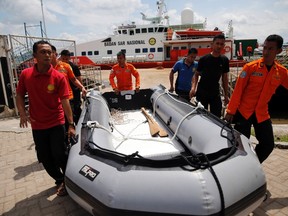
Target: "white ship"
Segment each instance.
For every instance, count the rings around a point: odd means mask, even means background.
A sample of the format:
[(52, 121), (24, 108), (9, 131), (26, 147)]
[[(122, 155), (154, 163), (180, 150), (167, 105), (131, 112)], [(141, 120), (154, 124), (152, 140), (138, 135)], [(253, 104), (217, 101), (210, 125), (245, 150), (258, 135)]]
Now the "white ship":
[[(156, 17), (148, 17), (142, 13), (142, 19), (151, 23), (142, 25), (137, 25), (134, 21), (130, 24), (118, 26), (114, 29), (113, 34), (105, 38), (83, 43), (76, 46), (77, 63), (81, 65), (94, 64), (105, 66), (116, 63), (116, 54), (121, 50), (126, 52), (127, 61), (137, 65), (137, 67), (149, 67), (153, 64), (161, 62), (165, 68), (166, 64), (168, 67), (172, 66), (176, 61), (186, 55), (189, 49), (193, 47), (198, 49), (199, 57), (211, 52), (211, 44), (213, 36), (224, 33), (216, 28), (213, 30), (205, 30), (206, 22), (202, 23), (194, 23), (194, 12), (189, 8), (185, 8), (181, 14), (181, 25), (169, 25), (169, 18), (164, 0), (159, 0), (157, 4), (158, 11)], [(230, 23), (225, 45), (223, 52), (229, 59), (232, 59), (233, 31), (232, 24)]]

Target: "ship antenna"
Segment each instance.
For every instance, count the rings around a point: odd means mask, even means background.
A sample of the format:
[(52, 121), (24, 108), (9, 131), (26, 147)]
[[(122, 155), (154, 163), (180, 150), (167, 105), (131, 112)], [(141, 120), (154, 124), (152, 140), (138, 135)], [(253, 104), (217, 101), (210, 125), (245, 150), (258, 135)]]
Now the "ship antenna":
[[(168, 23), (169, 25), (169, 16), (167, 15), (167, 11), (165, 3), (164, 4), (164, 0), (159, 0), (158, 2), (157, 0), (158, 12), (156, 17), (152, 17), (148, 18), (145, 14), (141, 12), (142, 18), (142, 20), (151, 21), (151, 23), (155, 24), (166, 24)], [(164, 20), (167, 20), (166, 23), (164, 23)], [(165, 8), (166, 10), (164, 10), (164, 6)]]
[(165, 3), (164, 0), (159, 0), (158, 2), (157, 0), (158, 9), (158, 13), (157, 17), (161, 18), (160, 19), (160, 22), (158, 23), (164, 24), (166, 23), (163, 23), (165, 19), (167, 23), (165, 24), (169, 24), (169, 16), (167, 14), (167, 8)]
[(228, 33), (227, 34), (228, 38), (233, 38), (233, 31), (232, 20), (230, 20), (228, 24)]

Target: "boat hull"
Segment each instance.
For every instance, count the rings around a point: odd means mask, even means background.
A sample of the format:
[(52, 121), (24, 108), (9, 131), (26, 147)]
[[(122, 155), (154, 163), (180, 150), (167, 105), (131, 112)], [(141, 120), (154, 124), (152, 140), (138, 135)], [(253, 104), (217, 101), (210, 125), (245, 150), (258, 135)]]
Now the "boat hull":
[[(95, 215), (238, 215), (247, 215), (260, 205), (264, 198), (266, 190), (266, 182), (264, 173), (248, 139), (236, 132), (226, 128), (222, 121), (211, 115), (200, 107), (195, 107), (168, 93), (162, 86), (151, 89), (143, 90), (139, 93), (127, 92), (122, 95), (116, 95), (112, 92), (102, 94), (93, 90), (90, 95), (81, 115), (77, 129), (79, 140), (70, 150), (65, 179), (67, 189), (70, 196), (86, 210)], [(146, 138), (145, 129), (149, 125), (142, 120), (136, 121), (137, 117), (133, 117), (128, 121), (122, 118), (119, 125), (114, 121), (113, 132), (111, 132), (111, 119), (113, 115), (108, 112), (116, 108), (125, 114), (119, 117), (142, 115), (138, 108), (145, 107), (157, 121), (168, 133), (168, 137)], [(234, 133), (237, 138), (237, 147), (230, 143)], [(88, 128), (84, 126), (93, 124), (98, 125), (93, 128)], [(121, 141), (118, 140), (125, 131), (127, 132)], [(199, 161), (204, 160), (200, 163), (195, 162), (196, 157)], [(223, 138), (220, 133), (230, 138)]]

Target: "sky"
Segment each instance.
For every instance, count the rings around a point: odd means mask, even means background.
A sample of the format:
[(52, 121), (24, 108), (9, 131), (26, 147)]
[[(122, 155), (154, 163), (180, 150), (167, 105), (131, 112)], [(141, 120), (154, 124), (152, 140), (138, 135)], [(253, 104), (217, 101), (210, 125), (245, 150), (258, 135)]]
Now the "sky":
[[(40, 20), (42, 23), (42, 27), (48, 38), (76, 40), (76, 44), (102, 38), (112, 34), (113, 28), (122, 24), (129, 24), (133, 21), (137, 24), (145, 24), (140, 13), (142, 12), (148, 16), (155, 16), (157, 12), (156, 0), (41, 0), (0, 0), (0, 35), (12, 34), (13, 35), (25, 35), (24, 23), (26, 23), (27, 34), (31, 36), (41, 36)], [(181, 13), (184, 8), (191, 8), (194, 13), (194, 23), (203, 23), (207, 18), (207, 31), (217, 27), (224, 32), (228, 32), (228, 23), (232, 19), (235, 39), (257, 39), (260, 44), (264, 41), (267, 36), (271, 34), (279, 34), (284, 38), (284, 42), (288, 43), (288, 21), (287, 17), (288, 5), (288, 0), (242, 0), (238, 1), (232, 0), (165, 0), (166, 7), (171, 25), (181, 24)]]

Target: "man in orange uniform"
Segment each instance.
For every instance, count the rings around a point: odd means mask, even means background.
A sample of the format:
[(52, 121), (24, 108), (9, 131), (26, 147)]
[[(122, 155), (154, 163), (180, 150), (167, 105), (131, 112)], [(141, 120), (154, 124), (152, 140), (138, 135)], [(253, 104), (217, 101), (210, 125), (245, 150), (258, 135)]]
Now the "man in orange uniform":
[(73, 111), (73, 104), (71, 104), (71, 100), (73, 99), (73, 92), (69, 82), (69, 80), (77, 87), (81, 90), (83, 98), (84, 97), (85, 97), (87, 93), (86, 89), (85, 88), (75, 76), (71, 67), (69, 64), (61, 61), (57, 60), (57, 52), (56, 47), (52, 45), (52, 49), (53, 55), (52, 62), (51, 62), (54, 68), (60, 72), (63, 73), (68, 84), (69, 92), (69, 96), (70, 104)]
[[(74, 120), (76, 124), (77, 124), (80, 117), (82, 111), (81, 106), (82, 102), (81, 97), (81, 93), (80, 89), (76, 86), (70, 81), (69, 83), (71, 87), (73, 93), (73, 97), (74, 115), (75, 119)], [(79, 70), (78, 66), (71, 61), (71, 54), (69, 50), (65, 50), (65, 49), (61, 51), (60, 56), (60, 61), (67, 63), (71, 66), (73, 73), (75, 76), (77, 80), (79, 80), (80, 83), (83, 84), (81, 75), (81, 71)]]
[[(132, 78), (131, 74), (132, 75), (136, 78), (135, 84), (136, 92), (138, 92), (140, 88), (140, 76), (138, 72), (134, 66), (133, 65), (126, 62), (126, 57), (124, 52), (120, 51), (117, 55), (117, 58), (118, 64), (114, 65), (112, 68), (109, 78), (110, 83), (112, 87), (116, 94), (118, 94), (120, 90), (121, 91), (128, 90), (133, 90)], [(117, 82), (116, 86), (114, 79), (116, 75)]]
[(265, 39), (263, 50), (263, 58), (247, 63), (243, 68), (243, 70), (238, 77), (234, 91), (232, 95), (226, 111), (225, 119), (230, 122), (234, 119), (236, 129), (250, 139), (252, 124), (254, 127), (256, 137), (259, 143), (256, 147), (255, 150), (261, 164), (273, 151), (274, 145), (273, 129), (268, 110), (268, 103), (279, 85), (281, 85), (288, 89), (288, 73), (286, 68), (275, 61), (276, 55), (282, 51), (283, 39), (280, 35), (270, 35)]
[(249, 58), (249, 60), (252, 54), (253, 49), (252, 46), (249, 45), (249, 47), (248, 45), (246, 50)]
[[(75, 76), (71, 67), (69, 64), (61, 61), (57, 60), (57, 52), (56, 47), (52, 45), (52, 59), (51, 63), (54, 68), (55, 69), (59, 72), (63, 74), (65, 78), (67, 85), (69, 93), (69, 101), (71, 109), (73, 113), (73, 124), (75, 127), (76, 112), (75, 114), (74, 103), (73, 98), (74, 98), (72, 89), (70, 85), (69, 80), (77, 87), (79, 88), (82, 93), (82, 96), (85, 97), (87, 92), (85, 88)], [(69, 124), (67, 120), (67, 118), (65, 118), (65, 125), (66, 131), (68, 127), (69, 129)], [(66, 145), (68, 145), (69, 141), (66, 136), (65, 141)]]

